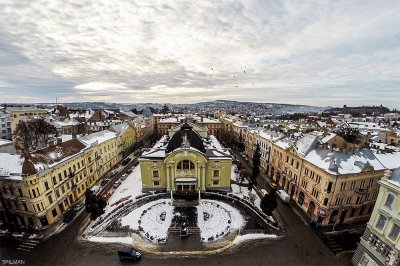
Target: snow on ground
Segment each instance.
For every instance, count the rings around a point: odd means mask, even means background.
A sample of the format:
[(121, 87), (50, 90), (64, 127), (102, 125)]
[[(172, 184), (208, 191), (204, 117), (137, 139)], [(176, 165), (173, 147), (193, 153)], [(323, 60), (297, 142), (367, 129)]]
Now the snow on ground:
[(258, 195), (255, 191), (254, 189), (250, 192), (247, 187), (243, 187), (243, 185), (240, 190), (240, 186), (236, 184), (231, 184), (232, 194), (240, 198), (250, 200), (248, 201), (253, 202), (253, 205), (260, 209), (260, 204), (261, 200)]
[(89, 238), (88, 239), (88, 240), (94, 242), (111, 243), (120, 243), (129, 244), (133, 244), (133, 239), (130, 237), (101, 237), (93, 236)]
[(173, 211), (174, 207), (169, 203), (172, 201), (165, 199), (161, 199), (146, 204), (134, 210), (127, 215), (121, 218), (121, 225), (124, 226), (128, 225), (131, 229), (135, 229), (137, 230), (141, 228), (140, 233), (142, 236), (153, 242), (157, 243), (161, 242), (165, 242), (168, 234), (168, 228), (170, 227), (173, 216)]
[(105, 210), (105, 214), (109, 213), (114, 208), (118, 207), (118, 205), (111, 207), (112, 204), (125, 197), (131, 196), (131, 198), (129, 198), (134, 200), (136, 196), (143, 194), (142, 191), (142, 184), (141, 177), (140, 164), (133, 169), (133, 170), (131, 174), (124, 180), (120, 180), (122, 183), (114, 192), (108, 201), (108, 204)]
[(239, 173), (235, 173), (236, 168), (237, 170), (237, 166), (236, 164), (232, 164), (231, 171), (231, 180), (238, 181), (239, 181), (240, 176)]
[(245, 221), (243, 217), (238, 210), (227, 204), (219, 201), (213, 200), (201, 200), (199, 206), (197, 206), (197, 210), (198, 216), (197, 218), (201, 236), (202, 240), (206, 242), (214, 240), (222, 236), (227, 234), (233, 230), (237, 230), (241, 228), (245, 225)]
[(277, 237), (276, 235), (272, 234), (247, 234), (245, 235), (239, 235), (235, 238), (234, 243), (235, 244), (237, 244), (246, 241), (251, 240), (268, 239), (276, 239)]

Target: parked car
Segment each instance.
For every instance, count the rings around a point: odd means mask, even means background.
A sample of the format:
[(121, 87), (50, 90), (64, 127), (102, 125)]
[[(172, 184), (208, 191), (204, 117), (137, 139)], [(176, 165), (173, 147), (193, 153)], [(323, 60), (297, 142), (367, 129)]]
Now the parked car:
[(264, 189), (260, 189), (260, 191), (263, 197), (269, 193)]
[(110, 180), (111, 179), (103, 179), (100, 184), (101, 186), (105, 186)]
[(133, 164), (135, 165), (133, 166), (137, 166), (139, 163), (138, 159), (137, 161), (136, 159)]
[(290, 200), (290, 196), (283, 190), (277, 190), (277, 192), (276, 192), (278, 196), (284, 203), (288, 203)]
[(116, 175), (118, 172), (119, 171), (115, 169), (111, 171), (110, 174), (111, 177)]
[(127, 178), (128, 174), (126, 173), (121, 176), (121, 180), (125, 180)]
[(114, 182), (113, 186), (114, 188), (118, 188), (121, 184), (121, 181), (117, 181), (115, 182)]
[(68, 223), (72, 221), (76, 214), (76, 211), (74, 209), (70, 209), (69, 212), (68, 210), (64, 216), (63, 221), (64, 223)]
[(272, 182), (269, 183), (269, 184), (271, 188), (277, 188), (278, 186), (276, 183)]
[(127, 157), (129, 158), (125, 158), (122, 162), (122, 165), (127, 165), (131, 160), (131, 158)]
[(100, 197), (104, 200), (107, 201), (108, 201), (108, 200), (111, 196), (112, 194), (108, 192), (107, 192), (105, 193)]
[(97, 195), (98, 194), (100, 190), (100, 186), (98, 185), (93, 186), (90, 190), (93, 192), (93, 193)]
[(127, 176), (128, 175), (132, 173), (132, 169), (130, 169), (126, 171)]
[(82, 200), (82, 201), (76, 204), (73, 208), (76, 212), (77, 212), (83, 208), (84, 206), (85, 208), (85, 199)]
[(139, 260), (141, 257), (141, 253), (137, 252), (137, 251), (130, 247), (123, 247), (118, 250), (118, 255), (120, 260), (128, 259), (131, 260)]

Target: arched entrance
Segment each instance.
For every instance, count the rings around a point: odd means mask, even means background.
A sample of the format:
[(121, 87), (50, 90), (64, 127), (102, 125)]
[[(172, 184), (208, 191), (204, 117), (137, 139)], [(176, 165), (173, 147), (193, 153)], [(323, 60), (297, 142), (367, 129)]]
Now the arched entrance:
[(310, 201), (309, 206), (307, 212), (308, 214), (312, 216), (314, 213), (315, 207), (315, 203), (312, 201)]
[(298, 199), (298, 203), (301, 205), (303, 205), (304, 201), (304, 199), (305, 197), (303, 192), (300, 192), (299, 195)]
[(329, 223), (332, 223), (336, 221), (337, 219), (338, 214), (339, 212), (338, 210), (334, 210), (331, 214), (329, 221)]

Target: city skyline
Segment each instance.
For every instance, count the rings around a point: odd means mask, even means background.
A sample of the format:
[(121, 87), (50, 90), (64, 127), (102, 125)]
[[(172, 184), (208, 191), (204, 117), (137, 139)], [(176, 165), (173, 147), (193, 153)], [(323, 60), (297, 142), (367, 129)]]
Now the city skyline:
[(156, 1), (151, 5), (137, 2), (77, 1), (66, 4), (49, 1), (4, 1), (0, 6), (0, 80), (1, 102), (55, 102), (56, 97), (61, 102), (101, 101), (123, 103), (157, 102), (190, 103), (221, 99), (244, 101), (301, 104), (319, 106), (333, 106), (382, 105), (392, 108), (399, 108), (400, 60), (400, 36), (398, 11), (400, 3), (393, 1), (376, 2), (370, 1), (323, 3), (298, 3), (294, 1), (228, 1), (189, 3)]

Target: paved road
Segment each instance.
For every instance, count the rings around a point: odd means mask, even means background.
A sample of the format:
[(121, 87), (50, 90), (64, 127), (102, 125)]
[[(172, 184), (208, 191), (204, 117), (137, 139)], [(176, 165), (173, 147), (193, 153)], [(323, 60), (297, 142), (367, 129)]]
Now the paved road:
[[(262, 242), (250, 242), (235, 249), (230, 250), (220, 254), (203, 257), (192, 257), (178, 258), (158, 257), (145, 253), (142, 260), (137, 264), (142, 265), (255, 265), (341, 265), (334, 255), (322, 242), (318, 237), (293, 211), (290, 207), (278, 201), (277, 211), (286, 231), (283, 238), (276, 240), (270, 240)], [(111, 265), (132, 264), (128, 262), (121, 263), (116, 254), (117, 244), (102, 244), (83, 241), (77, 239), (79, 229), (86, 215), (84, 211), (71, 225), (59, 234), (42, 243), (35, 243), (26, 251), (18, 249), (22, 242), (12, 240), (0, 239), (0, 260), (17, 260), (22, 259), (26, 261), (26, 265)], [(263, 185), (262, 181), (259, 186)]]

